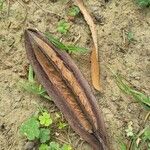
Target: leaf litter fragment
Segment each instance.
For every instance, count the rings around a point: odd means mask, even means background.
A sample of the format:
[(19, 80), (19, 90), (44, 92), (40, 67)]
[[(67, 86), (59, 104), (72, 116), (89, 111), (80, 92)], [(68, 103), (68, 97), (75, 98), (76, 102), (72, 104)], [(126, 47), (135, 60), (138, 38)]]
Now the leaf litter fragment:
[(91, 31), (93, 42), (93, 44), (91, 56), (91, 73), (92, 83), (95, 89), (99, 91), (102, 91), (102, 87), (100, 79), (100, 69), (99, 58), (98, 58), (99, 56), (98, 49), (97, 34), (96, 27), (92, 18), (89, 13), (86, 9), (82, 0), (75, 0), (75, 1), (77, 5), (81, 11), (87, 23), (88, 24)]

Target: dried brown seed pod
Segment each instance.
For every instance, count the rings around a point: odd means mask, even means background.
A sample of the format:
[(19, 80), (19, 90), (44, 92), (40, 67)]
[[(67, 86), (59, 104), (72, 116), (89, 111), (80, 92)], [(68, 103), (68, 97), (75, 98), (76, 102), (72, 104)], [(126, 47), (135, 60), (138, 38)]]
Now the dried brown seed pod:
[(34, 70), (37, 77), (40, 82), (44, 87), (49, 95), (54, 98), (52, 99), (56, 105), (64, 115), (66, 119), (72, 128), (84, 139), (92, 146), (94, 150), (108, 150), (108, 142), (104, 122), (101, 114), (98, 108), (95, 97), (92, 93), (89, 85), (73, 61), (70, 57), (65, 51), (57, 49), (52, 43), (49, 43), (42, 33), (36, 30), (32, 29), (27, 29), (25, 32), (25, 45), (27, 53), (28, 58)]

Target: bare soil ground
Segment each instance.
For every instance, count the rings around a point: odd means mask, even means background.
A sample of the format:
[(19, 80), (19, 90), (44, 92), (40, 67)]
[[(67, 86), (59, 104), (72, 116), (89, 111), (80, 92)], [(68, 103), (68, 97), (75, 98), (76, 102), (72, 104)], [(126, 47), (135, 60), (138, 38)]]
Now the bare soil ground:
[[(90, 11), (96, 22), (98, 33), (101, 68), (101, 73), (103, 84), (103, 93), (101, 94), (95, 92), (101, 110), (102, 110), (107, 127), (110, 140), (114, 150), (119, 150), (118, 139), (122, 139), (125, 140), (125, 129), (128, 122), (133, 121), (134, 130), (137, 131), (142, 126), (143, 120), (147, 112), (131, 98), (124, 95), (118, 88), (109, 69), (106, 67), (111, 67), (114, 71), (118, 71), (139, 90), (149, 94), (150, 86), (150, 34), (150, 13), (149, 9), (141, 9), (135, 4), (134, 0), (111, 0), (107, 3), (101, 0), (88, 0), (86, 2), (88, 10)], [(18, 131), (19, 127), (23, 121), (34, 113), (37, 109), (36, 104), (46, 107), (49, 110), (54, 107), (54, 104), (48, 102), (37, 96), (24, 91), (18, 87), (18, 83), (22, 80), (26, 80), (26, 75), (27, 73), (25, 68), (28, 64), (28, 62), (24, 46), (24, 39), (23, 37), (24, 29), (28, 27), (37, 28), (43, 32), (48, 31), (59, 37), (61, 36), (56, 30), (57, 22), (61, 19), (57, 16), (59, 15), (66, 18), (66, 10), (67, 8), (66, 1), (60, 0), (52, 2), (52, 0), (26, 0), (12, 0), (4, 3), (3, 9), (0, 13), (0, 150), (19, 150), (24, 149), (26, 141), (19, 135)], [(89, 29), (81, 14), (72, 24), (68, 34), (62, 37), (62, 41), (70, 43), (74, 42), (78, 36), (82, 37), (78, 40), (77, 44), (83, 47), (90, 48), (92, 41)], [(80, 68), (87, 79), (90, 83), (90, 50), (85, 54), (72, 55), (72, 57)], [(70, 140), (74, 146), (77, 142), (77, 136), (71, 131), (67, 131), (58, 137), (59, 139)], [(129, 42), (127, 35), (131, 31), (134, 36), (134, 41)], [(86, 144), (82, 149), (89, 149)], [(76, 146), (76, 149), (81, 150), (81, 146)]]

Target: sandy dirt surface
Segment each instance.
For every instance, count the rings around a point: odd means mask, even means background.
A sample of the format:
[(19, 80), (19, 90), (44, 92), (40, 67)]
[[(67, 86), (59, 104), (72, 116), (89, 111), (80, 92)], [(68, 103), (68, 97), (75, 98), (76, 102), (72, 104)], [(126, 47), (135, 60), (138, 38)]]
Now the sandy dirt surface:
[[(128, 122), (132, 121), (135, 132), (142, 126), (144, 118), (147, 112), (131, 98), (123, 94), (118, 88), (112, 75), (108, 67), (111, 67), (114, 71), (119, 72), (137, 89), (149, 95), (150, 85), (150, 14), (149, 8), (142, 10), (135, 4), (133, 0), (111, 0), (107, 3), (101, 0), (88, 0), (86, 3), (88, 8), (95, 20), (96, 25), (97, 25), (101, 67), (101, 76), (103, 83), (103, 94), (94, 91), (98, 101), (100, 109), (103, 111), (104, 118), (106, 123), (107, 129), (111, 144), (115, 150), (119, 150), (118, 139), (122, 139), (125, 140), (125, 130)], [(36, 28), (44, 32), (49, 31), (59, 37), (61, 36), (56, 29), (57, 24), (60, 19), (59, 15), (62, 17), (66, 18), (66, 1), (56, 0), (56, 2), (51, 0), (13, 0), (8, 3), (4, 2), (3, 8), (0, 12), (0, 150), (20, 150), (25, 149), (26, 140), (19, 135), (18, 130), (22, 122), (37, 110), (36, 104), (46, 107), (50, 111), (54, 104), (50, 103), (35, 95), (29, 93), (19, 88), (18, 83), (23, 80), (26, 80), (27, 76), (26, 66), (28, 66), (28, 62), (24, 46), (24, 39), (23, 37), (24, 29), (28, 27)], [(92, 45), (92, 41), (89, 29), (81, 14), (72, 24), (68, 34), (62, 37), (62, 41), (70, 43), (74, 42), (78, 36), (82, 37), (78, 40), (77, 45), (88, 48)], [(72, 57), (80, 68), (90, 84), (90, 50), (85, 54), (72, 55)], [(77, 137), (72, 131), (68, 132), (61, 137), (65, 139), (69, 136), (72, 144), (75, 145)], [(127, 37), (129, 32), (133, 33), (134, 40), (130, 42)], [(92, 149), (89, 147), (83, 146), (85, 150)], [(81, 147), (76, 146), (75, 149), (81, 150)]]

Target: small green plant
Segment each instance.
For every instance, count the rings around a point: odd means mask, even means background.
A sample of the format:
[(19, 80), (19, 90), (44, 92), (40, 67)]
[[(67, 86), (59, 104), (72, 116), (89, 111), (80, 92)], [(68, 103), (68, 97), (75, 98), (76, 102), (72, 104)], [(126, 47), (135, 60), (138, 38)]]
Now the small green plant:
[(68, 14), (69, 16), (74, 17), (76, 16), (80, 13), (80, 9), (76, 6), (73, 6), (69, 9)]
[(150, 6), (150, 0), (136, 0), (139, 6), (143, 7), (147, 7)]
[(49, 100), (51, 100), (51, 99), (48, 95), (46, 91), (42, 86), (43, 85), (39, 85), (38, 82), (37, 84), (34, 78), (34, 74), (33, 70), (31, 66), (29, 66), (28, 79), (28, 81), (26, 82), (21, 83), (21, 87), (27, 91), (33, 93), (37, 95), (39, 95)]
[(51, 35), (50, 33), (46, 32), (45, 34), (48, 40), (52, 43), (58, 48), (62, 50), (64, 50), (70, 53), (79, 53), (77, 52), (83, 53), (87, 51), (87, 49), (86, 48), (82, 48), (77, 46), (71, 45), (66, 45), (61, 42), (56, 38)]
[(42, 128), (40, 130), (40, 134), (39, 135), (40, 141), (41, 143), (45, 143), (50, 140), (50, 129)]
[[(33, 116), (28, 119), (21, 125), (20, 130), (19, 130), (22, 135), (26, 136), (28, 140), (34, 140), (39, 139), (41, 143), (44, 143), (50, 139), (50, 129), (46, 128), (45, 128), (42, 126), (50, 127), (50, 126), (52, 122), (52, 118), (51, 120), (50, 114), (49, 114), (46, 112), (42, 112), (42, 113), (41, 115), (41, 111), (39, 117), (35, 116)], [(42, 120), (42, 122), (40, 121)], [(44, 119), (44, 123), (43, 121)], [(40, 119), (41, 117), (41, 120)]]
[(49, 146), (48, 144), (41, 144), (39, 148), (39, 150), (72, 150), (72, 147), (69, 145), (65, 144), (62, 146), (59, 144), (55, 142), (50, 142)]
[(39, 150), (50, 150), (50, 146), (46, 144), (41, 144), (39, 148)]
[(0, 0), (0, 11), (2, 11), (3, 10), (4, 0)]
[(59, 130), (64, 129), (69, 125), (64, 121), (63, 115), (58, 113), (54, 114), (56, 115), (55, 120), (57, 123), (58, 129), (61, 129)]
[(68, 31), (70, 27), (70, 24), (64, 20), (61, 20), (58, 22), (57, 31), (63, 34), (66, 34)]
[(19, 130), (20, 134), (25, 136), (28, 140), (35, 140), (39, 142), (40, 146), (39, 145), (39, 150), (72, 150), (72, 148), (71, 146), (66, 144), (61, 145), (58, 143), (50, 140), (52, 139), (51, 136), (52, 136), (51, 131), (51, 126), (53, 122), (53, 120), (50, 115), (46, 110), (42, 109), (41, 109), (38, 114), (35, 115), (29, 118), (24, 122), (22, 124)]
[(119, 141), (119, 150), (127, 150), (127, 147), (125, 143), (121, 141)]
[(21, 134), (26, 136), (28, 140), (34, 140), (39, 137), (40, 133), (39, 126), (40, 128), (40, 125), (38, 121), (35, 117), (32, 117), (28, 119), (21, 125), (20, 132)]
[(44, 126), (48, 126), (52, 124), (52, 118), (51, 120), (50, 114), (46, 113), (48, 112), (43, 112), (42, 115), (39, 116), (40, 124)]
[(133, 129), (132, 124), (133, 126), (133, 122), (132, 121), (128, 123), (128, 128), (125, 130), (126, 132), (127, 137), (133, 137), (134, 136)]
[(128, 128), (125, 130), (130, 144), (128, 145), (127, 145), (121, 141), (120, 143), (119, 141), (119, 144), (120, 150), (127, 150), (127, 147), (131, 147), (130, 148), (129, 150), (149, 150), (150, 148), (150, 126), (148, 126), (136, 133), (133, 132), (132, 122), (129, 122), (128, 124)]
[(34, 79), (34, 73), (33, 69), (31, 65), (29, 65), (28, 77), (28, 81), (31, 82), (35, 82)]
[(58, 125), (58, 129), (63, 129), (68, 126), (68, 124), (63, 122), (59, 122)]
[(54, 142), (50, 142), (50, 146), (52, 150), (60, 150), (60, 145), (58, 143)]
[[(130, 147), (129, 150), (144, 150), (142, 149), (149, 150), (150, 148), (150, 126), (147, 126), (143, 129), (136, 133), (133, 132), (133, 123), (132, 121), (128, 123), (128, 126), (126, 130), (125, 129), (126, 135), (126, 136), (130, 141), (130, 145), (128, 144), (127, 146), (124, 142), (120, 141), (119, 142), (119, 149), (122, 150), (127, 150), (127, 147)], [(116, 82), (118, 86), (121, 90), (122, 91), (126, 94), (132, 97), (138, 102), (147, 110), (149, 111), (150, 109), (150, 97), (138, 91), (137, 91), (131, 87), (125, 82), (128, 82), (119, 75), (114, 73), (114, 72), (109, 66), (109, 68), (113, 74), (116, 80)], [(148, 114), (149, 116), (149, 113)], [(147, 120), (147, 117), (146, 118)]]
[(146, 127), (142, 130), (141, 130), (136, 134), (130, 138), (131, 142), (131, 146), (130, 144), (131, 150), (139, 150), (146, 149), (150, 149), (150, 126), (149, 126), (147, 127)]
[(131, 31), (127, 33), (127, 38), (129, 42), (132, 42), (134, 39), (133, 31), (132, 33)]
[(71, 146), (66, 144), (64, 144), (61, 149), (62, 150), (73, 150)]

